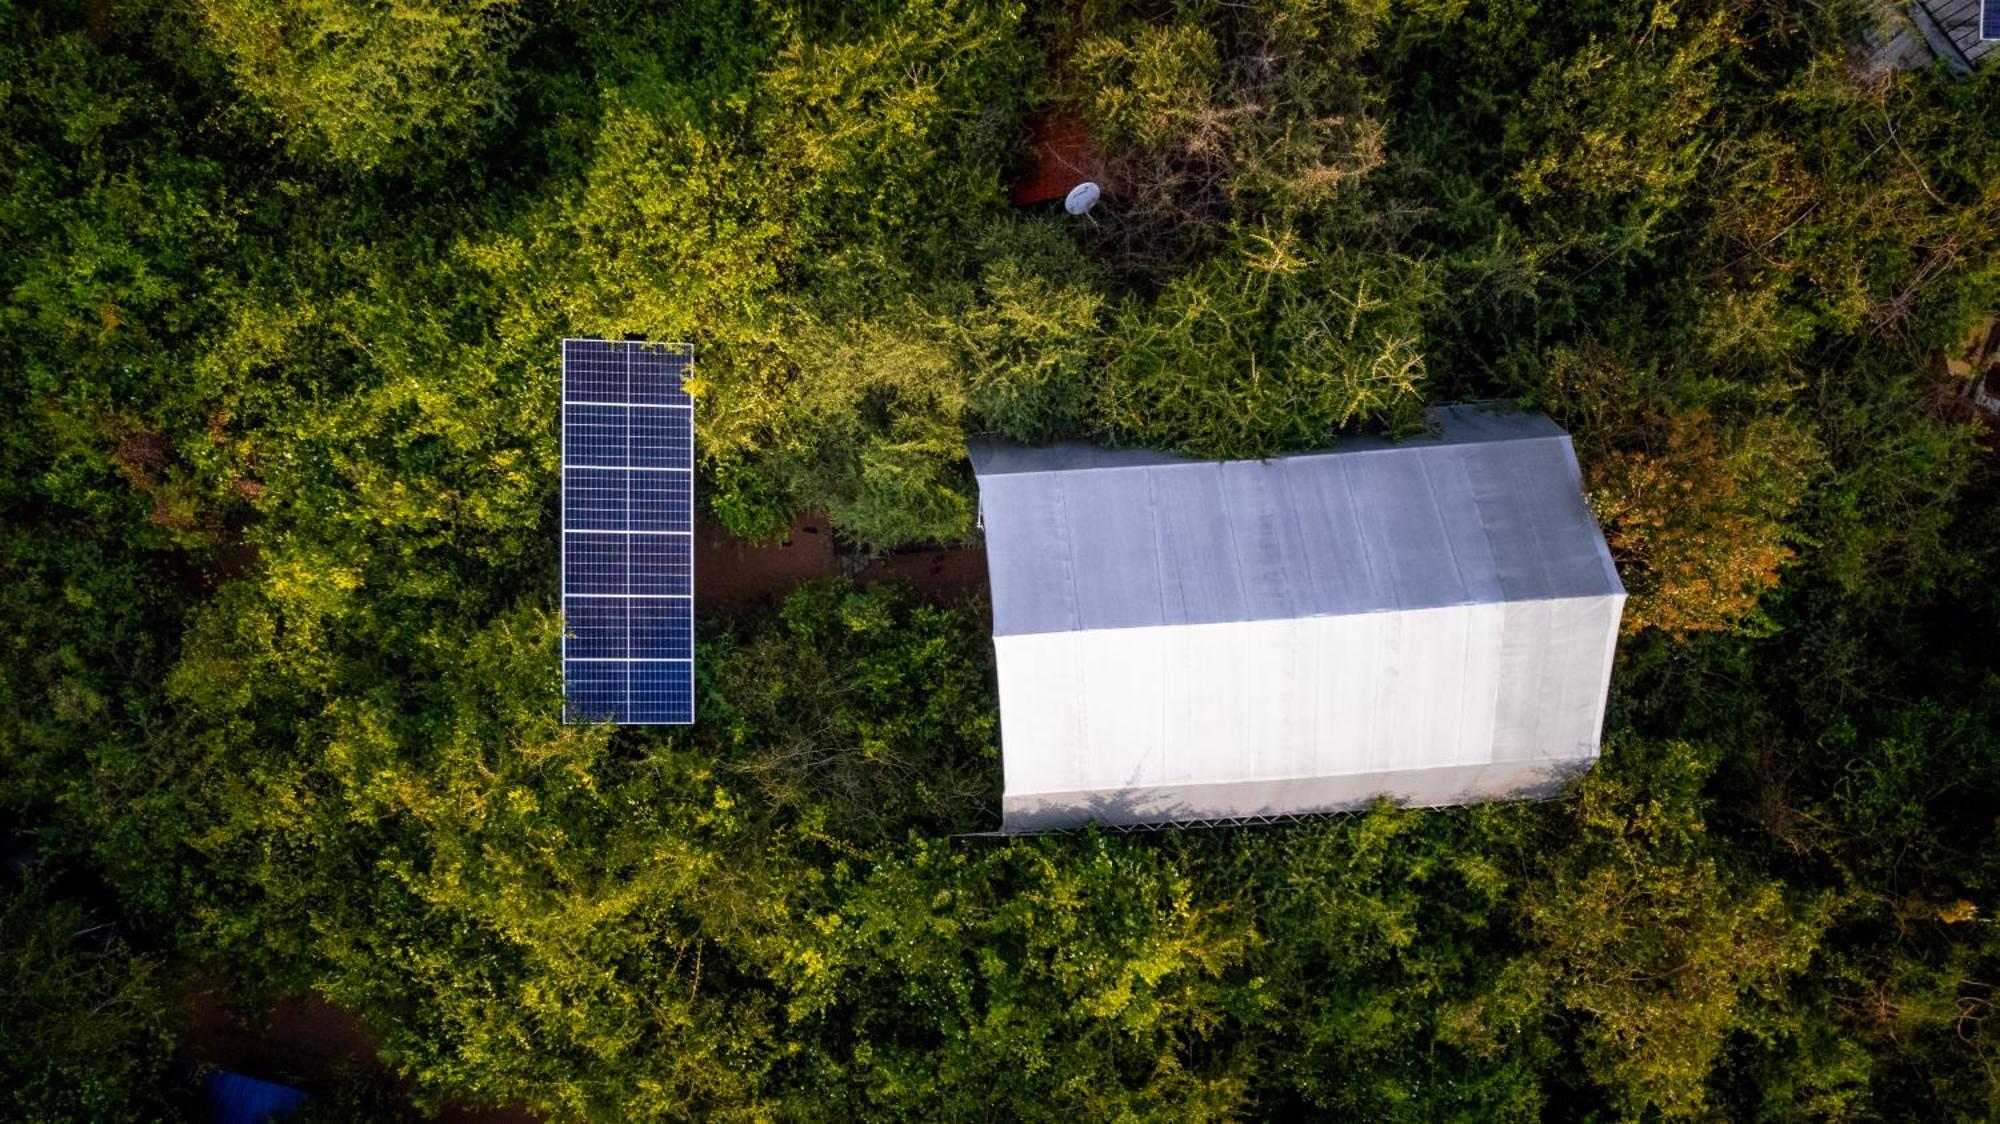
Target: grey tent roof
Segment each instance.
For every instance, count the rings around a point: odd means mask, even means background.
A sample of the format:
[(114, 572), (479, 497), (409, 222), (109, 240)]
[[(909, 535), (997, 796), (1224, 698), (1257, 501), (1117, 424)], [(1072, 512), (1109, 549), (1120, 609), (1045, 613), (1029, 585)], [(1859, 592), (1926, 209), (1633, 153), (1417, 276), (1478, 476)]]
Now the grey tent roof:
[(996, 636), (1343, 615), (1501, 602), (1623, 594), (1623, 588), (1581, 490), (1580, 474), (1568, 436), (1546, 416), (1491, 406), (1451, 406), (1429, 411), (1432, 434), (1398, 443), (1371, 437), (1347, 438), (1334, 449), (1257, 461), (1206, 461), (1141, 450), (1115, 450), (1075, 443), (1029, 448), (987, 439), (970, 444), (987, 536)]

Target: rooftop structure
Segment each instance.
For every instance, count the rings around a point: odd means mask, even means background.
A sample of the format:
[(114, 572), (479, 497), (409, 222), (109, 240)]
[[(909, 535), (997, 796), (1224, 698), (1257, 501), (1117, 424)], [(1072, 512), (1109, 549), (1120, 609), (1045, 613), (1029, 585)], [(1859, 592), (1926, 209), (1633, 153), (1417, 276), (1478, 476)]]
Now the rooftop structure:
[(1882, 29), (1874, 39), (1873, 51), (1879, 63), (1898, 70), (1921, 69), (1940, 59), (1959, 74), (1967, 74), (1989, 56), (2000, 39), (2000, 0), (1909, 0), (1908, 4), (1883, 5)]
[(1153, 452), (1069, 444), (1030, 449), (986, 440), (972, 444), (991, 578), (1004, 762), (1003, 831), (1259, 818), (1352, 809), (1382, 796), (1422, 806), (1551, 794), (1595, 761), (1624, 592), (1583, 493), (1569, 437), (1547, 417), (1478, 406), (1432, 410), (1433, 435), (1400, 443), (1355, 437), (1334, 450), (1258, 461), (1200, 461)]

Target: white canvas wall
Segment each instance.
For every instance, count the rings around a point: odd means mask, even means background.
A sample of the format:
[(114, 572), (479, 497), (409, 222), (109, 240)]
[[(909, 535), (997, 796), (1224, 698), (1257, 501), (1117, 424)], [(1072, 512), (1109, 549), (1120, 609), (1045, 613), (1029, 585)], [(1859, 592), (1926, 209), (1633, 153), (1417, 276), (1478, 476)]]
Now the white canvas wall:
[(1413, 804), (1440, 804), (1538, 793), (1595, 759), (1623, 595), (1617, 594), (1304, 618), (996, 636), (1005, 765), (1004, 813), (1008, 829), (1066, 826), (1084, 822), (1137, 823), (1339, 810), (1385, 795)]

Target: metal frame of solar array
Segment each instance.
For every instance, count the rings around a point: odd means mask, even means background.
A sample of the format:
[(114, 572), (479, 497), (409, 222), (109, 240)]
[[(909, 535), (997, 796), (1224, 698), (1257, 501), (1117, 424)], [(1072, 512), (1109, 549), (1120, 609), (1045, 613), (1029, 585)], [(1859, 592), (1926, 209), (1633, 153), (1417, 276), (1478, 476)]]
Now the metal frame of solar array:
[(569, 338), (563, 341), (561, 584), (564, 617), (563, 660), (566, 720), (642, 724), (684, 724), (693, 722), (692, 403), (681, 386), (693, 349), (687, 345)]

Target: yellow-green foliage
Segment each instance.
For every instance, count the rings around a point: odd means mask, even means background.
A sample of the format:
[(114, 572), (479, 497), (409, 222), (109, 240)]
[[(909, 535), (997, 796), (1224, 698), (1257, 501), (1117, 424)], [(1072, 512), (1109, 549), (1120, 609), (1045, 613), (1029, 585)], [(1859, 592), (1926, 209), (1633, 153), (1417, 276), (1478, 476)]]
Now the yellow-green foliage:
[(198, 0), (203, 20), (234, 81), (255, 107), (275, 118), (279, 136), (298, 153), (365, 170), (400, 157), (420, 143), (463, 148), (472, 133), (507, 117), (507, 52), (518, 23), (518, 0)]
[(1417, 414), (1426, 369), (1418, 332), (1421, 314), (1432, 297), (1431, 281), (1421, 263), (1393, 257), (1376, 258), (1338, 252), (1321, 257), (1282, 234), (1273, 236), (1244, 236), (1235, 253), (1215, 260), (1171, 283), (1156, 301), (1126, 303), (1113, 330), (1120, 344), (1108, 354), (1095, 411), (1107, 436), (1124, 443), (1179, 448), (1198, 455), (1226, 457), (1258, 456), (1325, 443), (1330, 432), (1363, 419), (1386, 419), (1408, 426)]
[(1554, 995), (1586, 1019), (1583, 1047), (1623, 1114), (1686, 1118), (1707, 1117), (1709, 1079), (1735, 1033), (1767, 1038), (1776, 1031), (1769, 1014), (1784, 1004), (1789, 980), (1808, 969), (1819, 923), (1801, 903), (1789, 902), (1779, 882), (1729, 873), (1707, 841), (1699, 794), (1710, 766), (1702, 752), (1680, 742), (1651, 745), (1615, 744), (1610, 751), (1652, 757), (1642, 788), (1607, 770), (1584, 781), (1576, 814), (1578, 841), (1550, 880), (1529, 892), (1525, 905), (1529, 927), (1545, 944)]

